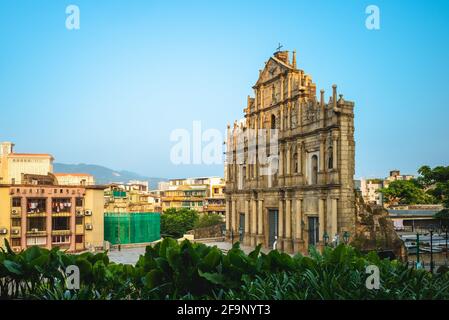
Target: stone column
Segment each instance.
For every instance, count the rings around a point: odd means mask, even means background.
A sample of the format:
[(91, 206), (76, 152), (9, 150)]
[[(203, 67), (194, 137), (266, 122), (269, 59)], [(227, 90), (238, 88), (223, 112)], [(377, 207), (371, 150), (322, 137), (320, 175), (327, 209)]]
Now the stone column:
[(293, 202), (289, 199), (286, 199), (285, 223), (285, 232), (284, 245), (283, 247), (285, 252), (291, 253), (293, 248), (292, 247), (292, 236), (291, 229), (292, 231), (291, 220), (291, 202)]
[(277, 249), (281, 250), (283, 249), (282, 246), (284, 239), (284, 200), (281, 196), (279, 200), (278, 217), (279, 221), (278, 222), (278, 232)]
[(280, 107), (280, 131), (284, 130), (284, 107), (282, 104)]
[(291, 81), (291, 77), (292, 79), (290, 72), (288, 75), (288, 98), (291, 98), (291, 92), (292, 94), (291, 86), (292, 88)]
[(301, 171), (303, 178), (302, 180), (302, 184), (307, 184), (307, 180), (306, 165), (306, 152), (304, 143), (301, 143)]
[(257, 200), (253, 199), (250, 201), (252, 202), (251, 211), (251, 246), (255, 246), (256, 242), (257, 228)]
[(231, 204), (229, 200), (226, 200), (225, 217), (226, 228), (227, 238), (229, 238), (231, 229), (230, 218), (230, 216)]
[(303, 239), (302, 230), (302, 222), (303, 218), (302, 207), (302, 201), (301, 199), (297, 199), (296, 202), (296, 208), (295, 227), (295, 237), (297, 240), (301, 240)]
[(287, 147), (286, 164), (286, 174), (289, 175), (291, 174), (291, 147), (289, 143), (287, 143)]
[(333, 141), (333, 146), (332, 151), (333, 149), (333, 156), (332, 154), (333, 160), (333, 169), (336, 170), (337, 170), (338, 163), (337, 159), (338, 161), (337, 155), (338, 157), (337, 149), (338, 151), (338, 137), (337, 135), (333, 135), (332, 137)]
[(325, 222), (325, 214), (324, 210), (325, 200), (323, 199), (319, 199), (318, 207), (319, 211), (319, 227), (318, 242), (321, 243), (322, 241), (322, 237), (323, 237), (326, 225)]
[(331, 200), (332, 204), (331, 229), (331, 234), (329, 235), (331, 239), (337, 234), (338, 230), (338, 199), (333, 199)]
[(320, 153), (319, 166), (319, 170), (322, 174), (325, 170), (325, 139), (324, 135), (320, 135)]
[(325, 113), (324, 96), (324, 89), (320, 90), (320, 123), (321, 127), (324, 127), (325, 125)]
[(287, 109), (287, 124), (286, 128), (287, 130), (291, 129), (291, 102), (288, 102)]
[(47, 199), (46, 197), (46, 225), (47, 239), (47, 243), (46, 247), (49, 249), (51, 249), (52, 245), (52, 198), (48, 197)]
[(283, 169), (284, 157), (283, 146), (281, 145), (279, 145), (279, 176), (283, 176), (284, 174), (284, 167)]
[(237, 237), (238, 239), (238, 229), (236, 223), (236, 201), (234, 200), (232, 201), (231, 212), (231, 229), (233, 233), (234, 241)]
[(281, 101), (285, 100), (284, 99), (284, 88), (285, 78), (283, 74), (281, 77)]
[(246, 245), (250, 245), (250, 236), (249, 231), (250, 227), (249, 210), (249, 200), (245, 200), (245, 220), (244, 239), (244, 244)]
[(259, 200), (258, 203), (259, 206), (258, 211), (257, 231), (257, 245), (261, 243), (262, 244), (264, 243), (264, 239), (263, 234), (264, 230), (263, 229), (263, 200)]
[(302, 165), (302, 147), (301, 143), (298, 142), (297, 145), (297, 154), (298, 172), (299, 174), (303, 174)]

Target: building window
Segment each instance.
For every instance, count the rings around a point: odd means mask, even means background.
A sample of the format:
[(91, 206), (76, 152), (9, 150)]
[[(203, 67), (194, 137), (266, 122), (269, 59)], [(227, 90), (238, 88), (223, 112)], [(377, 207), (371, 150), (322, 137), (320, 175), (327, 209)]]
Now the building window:
[(42, 213), (46, 212), (46, 199), (45, 199), (39, 198), (41, 199), (29, 199), (27, 202), (27, 213)]
[(271, 129), (276, 129), (276, 117), (273, 113), (271, 116)]
[(20, 247), (21, 245), (21, 239), (17, 238), (15, 238), (11, 239), (12, 248), (13, 247)]
[(333, 149), (331, 146), (328, 150), (328, 167), (329, 169), (333, 169)]
[(70, 198), (61, 198), (59, 199), (53, 199), (52, 204), (52, 209), (53, 213), (70, 213), (71, 211), (72, 204)]
[(37, 231), (46, 231), (46, 218), (44, 217), (34, 217), (30, 218), (27, 218), (27, 231), (31, 232), (33, 229), (37, 229)]
[(70, 243), (70, 236), (68, 235), (54, 235), (56, 236), (52, 236), (52, 243), (59, 244), (66, 244)]
[(76, 217), (76, 222), (75, 220), (76, 224), (77, 225), (82, 225), (83, 223), (83, 217)]
[(83, 235), (76, 235), (75, 240), (76, 243), (83, 243)]
[(78, 207), (82, 207), (83, 205), (83, 198), (78, 197), (77, 199), (76, 197), (76, 206)]
[(52, 220), (52, 229), (55, 230), (70, 230), (70, 218), (68, 217), (53, 217)]
[(21, 225), (21, 219), (19, 218), (15, 218), (13, 219), (12, 220), (12, 227), (20, 227)]
[(21, 207), (21, 199), (20, 197), (16, 197), (12, 199), (12, 207)]
[(313, 184), (317, 184), (318, 176), (318, 157), (315, 155), (313, 155), (311, 159), (312, 160), (311, 167), (311, 183)]
[(294, 170), (295, 173), (299, 173), (298, 160), (298, 156), (296, 152), (295, 152), (293, 156)]

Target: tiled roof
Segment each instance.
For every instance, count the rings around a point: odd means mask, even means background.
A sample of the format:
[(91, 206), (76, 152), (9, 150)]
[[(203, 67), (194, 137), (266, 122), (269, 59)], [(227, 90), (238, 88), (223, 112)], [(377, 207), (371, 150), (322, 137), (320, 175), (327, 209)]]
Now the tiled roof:
[(7, 155), (9, 156), (7, 157), (12, 157), (16, 156), (20, 157), (24, 156), (28, 157), (32, 156), (31, 157), (35, 156), (36, 157), (52, 157), (52, 155), (48, 154), (40, 154), (24, 153), (12, 153)]

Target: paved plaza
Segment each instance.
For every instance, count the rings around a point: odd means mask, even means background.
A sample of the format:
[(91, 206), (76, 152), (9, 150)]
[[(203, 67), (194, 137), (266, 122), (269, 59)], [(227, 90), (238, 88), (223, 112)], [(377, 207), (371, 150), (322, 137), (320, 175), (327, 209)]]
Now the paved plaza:
[[(138, 260), (140, 255), (143, 255), (145, 252), (145, 246), (140, 246), (142, 247), (123, 248), (119, 251), (117, 248), (111, 248), (108, 254), (110, 261), (117, 263), (128, 264), (135, 264)], [(209, 242), (211, 243), (204, 243), (209, 246), (217, 246), (221, 250), (226, 251), (232, 248), (231, 243), (227, 242)], [(247, 254), (254, 250), (254, 248), (246, 246), (241, 246), (241, 249)], [(270, 250), (265, 249), (261, 249), (262, 252), (266, 253)]]

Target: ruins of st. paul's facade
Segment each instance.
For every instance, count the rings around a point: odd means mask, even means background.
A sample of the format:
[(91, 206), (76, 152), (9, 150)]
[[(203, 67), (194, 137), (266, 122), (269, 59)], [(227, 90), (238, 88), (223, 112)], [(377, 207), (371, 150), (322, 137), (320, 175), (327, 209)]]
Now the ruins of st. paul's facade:
[(316, 86), (309, 75), (297, 68), (295, 51), (290, 62), (288, 51), (278, 51), (267, 61), (254, 87), (254, 98), (248, 97), (244, 118), (228, 128), (225, 174), (226, 178), (226, 221), (227, 239), (252, 246), (262, 243), (264, 247), (272, 248), (274, 243), (276, 248), (288, 252), (306, 252), (311, 245), (320, 247), (326, 242), (353, 234), (355, 225), (354, 162), (355, 151), (354, 132), (354, 102), (346, 101), (341, 94), (337, 99), (337, 86), (333, 86), (329, 100), (325, 103), (325, 93), (321, 89), (320, 98), (316, 97)]

